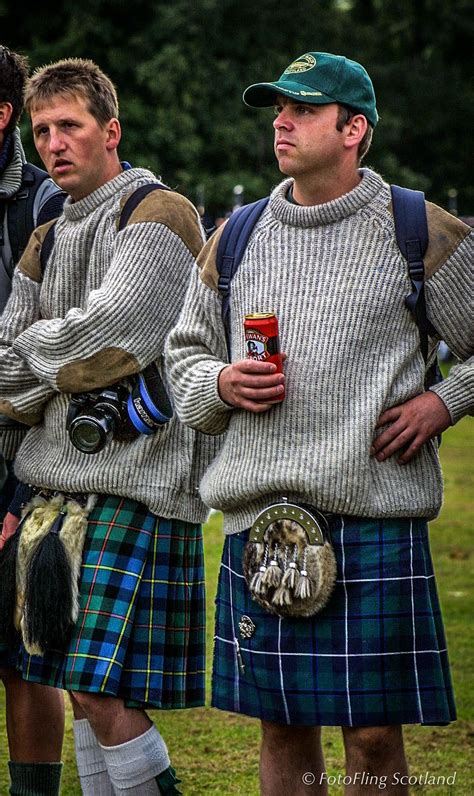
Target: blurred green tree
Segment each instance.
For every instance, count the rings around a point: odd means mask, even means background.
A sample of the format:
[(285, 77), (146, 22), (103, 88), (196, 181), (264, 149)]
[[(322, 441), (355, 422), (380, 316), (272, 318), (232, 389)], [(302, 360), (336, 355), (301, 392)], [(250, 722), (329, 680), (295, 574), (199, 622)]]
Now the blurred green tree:
[[(82, 0), (80, 5), (48, 0), (27, 14), (21, 6), (0, 0), (1, 42), (29, 55), (33, 67), (62, 57), (77, 56), (94, 58), (118, 85), (124, 135), (120, 153), (123, 158), (150, 168), (198, 204), (202, 199), (213, 214), (231, 208), (234, 185), (243, 185), (245, 202), (267, 193), (280, 177), (272, 151), (272, 111), (248, 109), (241, 100), (243, 88), (253, 82), (277, 77), (292, 58), (310, 49), (342, 53), (365, 64), (374, 81), (381, 119), (367, 163), (382, 173), (386, 180), (424, 189), (429, 199), (447, 207), (449, 189), (456, 188), (459, 214), (473, 214), (474, 190), (467, 167), (474, 110), (474, 89), (469, 70), (473, 23), (468, 0), (393, 0), (293, 0), (291, 7), (271, 0), (186, 0)], [(22, 123), (29, 155), (34, 156), (27, 118)]]

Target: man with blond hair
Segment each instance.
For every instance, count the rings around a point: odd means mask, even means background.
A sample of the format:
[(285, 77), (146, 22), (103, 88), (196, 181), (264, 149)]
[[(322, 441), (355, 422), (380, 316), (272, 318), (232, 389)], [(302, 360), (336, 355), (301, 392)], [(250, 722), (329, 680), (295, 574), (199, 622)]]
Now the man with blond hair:
[[(162, 390), (167, 378), (162, 361), (165, 338), (175, 321), (204, 235), (196, 208), (184, 197), (166, 188), (150, 171), (119, 161), (118, 150), (121, 137), (116, 90), (108, 76), (91, 60), (66, 59), (36, 70), (25, 92), (35, 145), (50, 175), (69, 194), (59, 221), (35, 232), (15, 274), (13, 290), (0, 327), (0, 408), (32, 426), (17, 455), (16, 472), (21, 484), (32, 485), (33, 501), (25, 505), (17, 543), (28, 559), (30, 519), (49, 511), (40, 553), (66, 545), (66, 526), (79, 535), (86, 527), (79, 567), (78, 609), (62, 636), (57, 630), (64, 606), (59, 594), (49, 637), (45, 618), (43, 649), (50, 673), (37, 679), (67, 690), (72, 700), (78, 770), (84, 794), (178, 794), (165, 742), (147, 714), (146, 708), (185, 708), (204, 704), (204, 587), (201, 525), (209, 513), (197, 494), (198, 481), (214, 453), (214, 444), (187, 430), (172, 414)], [(37, 618), (26, 593), (18, 608), (25, 647), (23, 676), (30, 680), (28, 661), (39, 642), (31, 629)], [(143, 398), (139, 378), (151, 368), (167, 412), (150, 415), (150, 392)], [(136, 395), (137, 388), (142, 415), (132, 423)], [(71, 415), (83, 425), (72, 434)], [(70, 596), (73, 582), (64, 586)]]

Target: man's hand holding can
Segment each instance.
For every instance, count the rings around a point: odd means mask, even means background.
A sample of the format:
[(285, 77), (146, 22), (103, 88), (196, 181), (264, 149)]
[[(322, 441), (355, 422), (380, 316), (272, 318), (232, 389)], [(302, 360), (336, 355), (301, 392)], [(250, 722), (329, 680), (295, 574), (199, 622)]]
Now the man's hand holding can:
[(247, 358), (231, 364), (222, 370), (219, 375), (218, 388), (221, 399), (230, 405), (256, 413), (268, 411), (274, 404), (283, 401), (285, 394), (285, 378), (282, 365), (286, 355), (280, 352), (277, 317), (272, 313), (254, 313), (245, 317), (244, 325), (245, 343)]
[[(218, 384), (219, 394), (223, 401), (233, 406), (257, 413), (268, 411), (274, 404), (282, 401), (284, 396), (284, 386), (285, 378), (284, 374), (277, 371), (277, 364), (269, 362), (262, 362), (251, 359), (244, 359), (228, 365), (220, 372)], [(281, 355), (283, 360), (285, 355)]]

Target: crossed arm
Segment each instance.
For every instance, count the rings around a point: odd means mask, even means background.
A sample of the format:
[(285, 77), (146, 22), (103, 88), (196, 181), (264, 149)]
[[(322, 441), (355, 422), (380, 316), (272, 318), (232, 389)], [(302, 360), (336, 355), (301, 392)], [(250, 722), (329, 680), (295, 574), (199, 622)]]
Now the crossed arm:
[(132, 225), (121, 233), (112, 262), (100, 287), (90, 293), (83, 307), (73, 307), (61, 318), (46, 319), (41, 317), (39, 307), (40, 284), (21, 272), (16, 273), (12, 295), (0, 323), (0, 406), (5, 413), (33, 424), (40, 421), (43, 407), (56, 392), (80, 392), (113, 383), (140, 370), (162, 354), (166, 335), (175, 321), (186, 288), (194, 258), (180, 237), (161, 224), (150, 222)]

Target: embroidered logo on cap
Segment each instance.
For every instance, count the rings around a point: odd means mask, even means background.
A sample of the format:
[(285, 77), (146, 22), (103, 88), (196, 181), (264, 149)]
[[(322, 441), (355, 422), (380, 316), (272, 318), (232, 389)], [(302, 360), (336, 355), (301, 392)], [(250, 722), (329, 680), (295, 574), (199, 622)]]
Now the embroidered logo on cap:
[(314, 56), (308, 53), (302, 56), (293, 62), (288, 67), (284, 72), (284, 74), (301, 73), (309, 70), (316, 65), (316, 60)]

